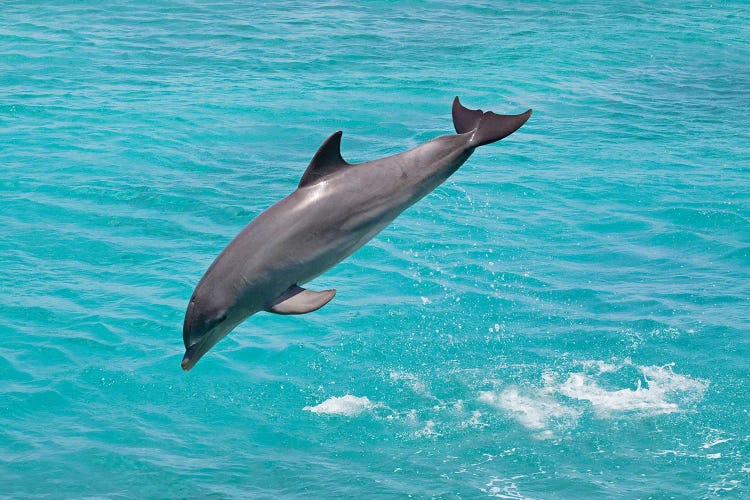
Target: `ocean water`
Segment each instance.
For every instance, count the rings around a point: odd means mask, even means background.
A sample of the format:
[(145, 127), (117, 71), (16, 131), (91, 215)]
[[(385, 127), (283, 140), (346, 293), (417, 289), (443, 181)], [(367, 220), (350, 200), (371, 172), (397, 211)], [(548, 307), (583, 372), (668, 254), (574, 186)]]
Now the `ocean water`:
[[(750, 12), (746, 2), (394, 2), (244, 2), (234, 1), (10, 2), (0, 3), (0, 496), (4, 498), (394, 498), (686, 498), (750, 496)], [(455, 94), (468, 106), (515, 114), (534, 107), (532, 120), (505, 141), (480, 148), (458, 172), (354, 255), (310, 284), (313, 289), (336, 287), (337, 298), (316, 313), (295, 317), (257, 314), (224, 339), (188, 373), (181, 372), (182, 322), (191, 291), (215, 256), (252, 218), (293, 190), (315, 150), (332, 131), (343, 129), (343, 156), (352, 163), (379, 158), (453, 131), (449, 108)]]

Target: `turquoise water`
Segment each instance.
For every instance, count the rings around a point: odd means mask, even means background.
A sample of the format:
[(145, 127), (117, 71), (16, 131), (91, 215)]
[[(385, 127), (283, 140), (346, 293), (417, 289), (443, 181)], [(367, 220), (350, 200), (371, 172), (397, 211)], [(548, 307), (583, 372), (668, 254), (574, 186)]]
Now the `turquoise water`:
[[(332, 3), (172, 2), (3, 2), (0, 11), (0, 497), (24, 497), (416, 497), (420, 498), (741, 497), (750, 495), (750, 63), (750, 10), (745, 2), (670, 2), (623, 5), (618, 2), (501, 3)], [(536, 109), (523, 129), (500, 143), (478, 149), (462, 169), (353, 256), (310, 284), (311, 289), (337, 288), (337, 298), (318, 312), (295, 318), (258, 313), (221, 342), (188, 374), (181, 371), (183, 315), (194, 286), (219, 251), (256, 215), (294, 189), (314, 151), (332, 131), (343, 129), (343, 156), (352, 163), (383, 157), (452, 131), (450, 104), (456, 94), (466, 105), (507, 113)]]

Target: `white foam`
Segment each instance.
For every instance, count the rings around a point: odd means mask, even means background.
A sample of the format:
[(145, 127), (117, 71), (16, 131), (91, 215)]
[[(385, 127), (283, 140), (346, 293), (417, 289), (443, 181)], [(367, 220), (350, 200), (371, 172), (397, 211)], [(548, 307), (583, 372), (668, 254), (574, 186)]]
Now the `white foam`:
[[(573, 408), (563, 405), (554, 399), (546, 390), (531, 390), (528, 395), (522, 395), (516, 387), (504, 390), (501, 394), (491, 391), (484, 391), (479, 393), (479, 400), (489, 404), (507, 412), (521, 424), (530, 430), (543, 431), (548, 430), (549, 426), (566, 427), (576, 422), (579, 412)], [(547, 438), (553, 435), (549, 432), (543, 432), (538, 436)]]
[(341, 397), (332, 397), (313, 407), (305, 406), (303, 410), (318, 414), (328, 414), (350, 416), (355, 416), (366, 410), (372, 409), (375, 405), (366, 397), (358, 397), (351, 395), (346, 395)]
[[(508, 387), (501, 392), (485, 391), (479, 393), (479, 400), (503, 411), (528, 429), (536, 432), (535, 438), (554, 438), (554, 432), (575, 426), (583, 408), (573, 401), (561, 399), (560, 396), (590, 403), (596, 417), (607, 418), (623, 413), (647, 416), (679, 412), (702, 397), (709, 382), (674, 373), (672, 365), (660, 366), (637, 366), (628, 359), (618, 364), (595, 361), (580, 362), (583, 371), (564, 374), (547, 372), (542, 375), (542, 387)], [(629, 387), (609, 389), (602, 386), (609, 374), (618, 374)], [(712, 446), (723, 441), (716, 441)]]
[(601, 387), (592, 376), (584, 372), (570, 374), (565, 382), (554, 389), (559, 393), (571, 398), (590, 402), (599, 417), (608, 417), (614, 412), (638, 412), (651, 415), (671, 413), (681, 411), (679, 404), (673, 400), (688, 400), (701, 397), (707, 387), (707, 383), (674, 373), (670, 365), (661, 367), (657, 366), (640, 367), (635, 366), (645, 378), (648, 386), (644, 388), (640, 380), (636, 380), (636, 389), (607, 390)]
[(486, 485), (486, 488), (480, 488), (480, 491), (488, 495), (496, 498), (507, 499), (522, 500), (528, 498), (520, 492), (515, 481), (526, 476), (516, 476), (510, 479), (493, 477)]
[(664, 398), (664, 392), (656, 388), (644, 389), (638, 380), (636, 390), (628, 389), (609, 391), (602, 388), (593, 380), (584, 374), (580, 373), (575, 373), (570, 375), (566, 382), (559, 389), (561, 394), (572, 398), (590, 401), (601, 417), (613, 411), (627, 411), (631, 410), (658, 413), (671, 413), (679, 410), (679, 406), (675, 403), (667, 402)]
[(472, 427), (486, 427), (488, 424), (481, 422), (482, 413), (478, 410), (474, 410), (471, 414), (470, 418), (461, 424), (461, 428)]
[(424, 427), (420, 430), (414, 432), (414, 436), (418, 438), (435, 438), (441, 436), (442, 434), (435, 431), (435, 422), (431, 420), (427, 420)]

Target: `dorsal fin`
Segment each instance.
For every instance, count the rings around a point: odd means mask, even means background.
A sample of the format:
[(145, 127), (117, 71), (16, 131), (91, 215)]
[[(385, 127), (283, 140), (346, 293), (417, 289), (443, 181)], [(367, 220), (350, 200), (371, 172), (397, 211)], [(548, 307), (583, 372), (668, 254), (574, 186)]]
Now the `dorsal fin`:
[(342, 132), (338, 130), (328, 138), (320, 147), (314, 156), (302, 177), (298, 186), (300, 188), (311, 185), (323, 177), (341, 168), (349, 165), (342, 157), (340, 151), (340, 147)]

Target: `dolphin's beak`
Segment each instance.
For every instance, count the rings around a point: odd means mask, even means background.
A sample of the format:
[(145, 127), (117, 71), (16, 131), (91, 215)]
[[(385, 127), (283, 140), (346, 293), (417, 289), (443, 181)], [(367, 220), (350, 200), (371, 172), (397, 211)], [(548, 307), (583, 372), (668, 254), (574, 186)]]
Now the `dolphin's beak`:
[(187, 348), (181, 363), (181, 366), (184, 371), (188, 371), (196, 364), (198, 360), (202, 355), (197, 353), (200, 343)]
[(231, 329), (226, 330), (226, 324), (219, 325), (210, 330), (207, 334), (201, 337), (198, 341), (191, 345), (186, 347), (185, 353), (181, 363), (181, 366), (184, 371), (188, 371), (214, 346), (223, 338), (224, 338)]
[(218, 341), (218, 339), (214, 340), (217, 336), (215, 330), (213, 330), (190, 346), (186, 346), (186, 350), (181, 363), (181, 366), (184, 371), (189, 371), (207, 351)]

